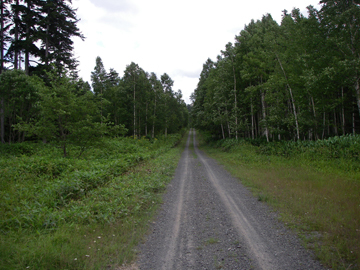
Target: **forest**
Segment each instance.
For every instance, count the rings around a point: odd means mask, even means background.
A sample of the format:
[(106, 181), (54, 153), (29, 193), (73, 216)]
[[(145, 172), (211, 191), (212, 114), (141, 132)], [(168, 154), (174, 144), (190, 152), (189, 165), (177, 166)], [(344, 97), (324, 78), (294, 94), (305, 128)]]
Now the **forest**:
[(360, 127), (360, 1), (346, 1), (322, 0), (320, 11), (311, 6), (307, 7), (307, 15), (302, 14), (299, 9), (295, 9), (290, 13), (284, 9), (280, 26), (268, 13), (260, 20), (249, 22), (235, 38), (234, 44), (229, 42), (215, 61), (208, 59), (203, 67), (197, 87), (192, 96), (193, 105), (191, 116), (193, 126), (209, 132), (216, 138), (245, 138), (269, 141), (288, 140), (314, 140), (350, 134), (359, 134)]
[(288, 217), (289, 226), (304, 229), (307, 234), (317, 232), (314, 239), (309, 240), (321, 261), (335, 269), (351, 269), (345, 262), (358, 266), (360, 261), (359, 237), (360, 107), (360, 0), (322, 0), (320, 11), (309, 5), (306, 16), (297, 9), (284, 12), (280, 25), (269, 14), (257, 21), (252, 20), (235, 38), (234, 44), (228, 43), (215, 61), (208, 59), (204, 65), (196, 88), (191, 97), (193, 104), (186, 106), (181, 91), (173, 91), (174, 82), (166, 72), (161, 75), (146, 71), (132, 61), (121, 74), (113, 68), (106, 69), (100, 55), (95, 59), (90, 83), (79, 77), (77, 69), (78, 63), (73, 54), (74, 38), (85, 39), (77, 25), (79, 19), (69, 0), (0, 0), (0, 212), (0, 269), (118, 269), (136, 258), (136, 246), (141, 241), (161, 202), (161, 195), (172, 178), (186, 141), (182, 139), (188, 125), (199, 130), (200, 145), (217, 159), (228, 162), (227, 168), (252, 189), (259, 201), (267, 201)]
[(174, 82), (166, 72), (160, 76), (147, 72), (134, 62), (129, 63), (121, 75), (114, 68), (106, 69), (99, 55), (95, 60), (90, 82), (85, 82), (78, 74), (78, 63), (73, 54), (75, 38), (85, 39), (77, 25), (79, 21), (70, 1), (56, 0), (49, 1), (33, 0), (0, 0), (1, 26), (0, 61), (0, 269), (102, 269), (112, 264), (115, 270), (122, 264), (135, 258), (134, 248), (144, 233), (152, 213), (160, 203), (160, 195), (170, 181), (180, 156), (179, 145), (188, 124), (188, 111), (180, 90), (173, 91)]
[(70, 1), (41, 1), (37, 0), (21, 1), (10, 1), (2, 0), (0, 5), (1, 11), (0, 107), (1, 129), (1, 143), (23, 142), (27, 140), (40, 140), (53, 143), (62, 148), (65, 157), (67, 155), (66, 146), (72, 144), (84, 149), (100, 136), (120, 136), (125, 135), (137, 138), (144, 136), (151, 138), (163, 134), (174, 133), (187, 126), (188, 116), (186, 105), (182, 98), (181, 90), (173, 91), (173, 81), (166, 72), (158, 78), (156, 74), (147, 72), (133, 62), (126, 66), (122, 77), (112, 68), (107, 72), (99, 56), (95, 61), (94, 70), (91, 74), (91, 85), (77, 75), (77, 61), (73, 55), (73, 38), (86, 39), (77, 26), (78, 19)]

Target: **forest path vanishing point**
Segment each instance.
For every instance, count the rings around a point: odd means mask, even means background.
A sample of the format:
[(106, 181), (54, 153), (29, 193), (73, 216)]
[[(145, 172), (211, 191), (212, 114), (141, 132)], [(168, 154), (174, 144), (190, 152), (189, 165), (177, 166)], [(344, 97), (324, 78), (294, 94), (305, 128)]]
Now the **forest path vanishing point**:
[(164, 202), (145, 242), (138, 247), (139, 255), (136, 265), (140, 269), (265, 269), (273, 270), (282, 269), (324, 269), (322, 265), (314, 259), (314, 255), (303, 247), (294, 233), (279, 222), (276, 214), (262, 202), (258, 201), (238, 180), (234, 178), (212, 159), (208, 158), (204, 153), (197, 148), (195, 130), (190, 130), (186, 146), (179, 163), (174, 178), (168, 187), (164, 198)]

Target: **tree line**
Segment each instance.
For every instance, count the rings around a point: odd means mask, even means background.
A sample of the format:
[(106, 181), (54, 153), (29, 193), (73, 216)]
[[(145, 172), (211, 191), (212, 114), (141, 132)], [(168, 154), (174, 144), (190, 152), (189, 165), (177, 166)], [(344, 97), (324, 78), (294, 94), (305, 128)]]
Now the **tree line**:
[(185, 103), (182, 98), (181, 90), (173, 91), (173, 81), (166, 72), (158, 79), (156, 74), (146, 72), (135, 63), (127, 65), (122, 79), (113, 68), (107, 73), (101, 59), (97, 56), (95, 69), (91, 74), (92, 90), (89, 83), (69, 72), (61, 72), (54, 66), (40, 77), (36, 75), (29, 76), (22, 70), (8, 70), (0, 74), (0, 98), (4, 101), (1, 113), (2, 122), (1, 131), (1, 139), (3, 143), (23, 142), (27, 138), (46, 141), (57, 142), (64, 151), (66, 157), (66, 145), (74, 144), (85, 149), (102, 136), (107, 134), (111, 136), (126, 135), (136, 138), (143, 136), (150, 138), (170, 133), (174, 133), (187, 126), (188, 120), (188, 111)]
[(142, 136), (154, 137), (158, 135), (176, 132), (187, 125), (188, 113), (180, 91), (173, 92), (173, 80), (165, 72), (159, 79), (155, 73), (147, 73), (134, 62), (127, 66), (122, 79), (114, 69), (106, 71), (100, 57), (97, 58), (94, 70), (91, 74), (91, 85), (77, 75), (77, 62), (73, 55), (73, 37), (85, 38), (77, 27), (76, 11), (71, 6), (71, 1), (57, 0), (46, 1), (36, 0), (1, 0), (0, 5), (1, 24), (0, 95), (0, 126), (2, 143), (22, 142), (28, 139), (54, 143), (63, 149), (65, 157), (67, 153), (67, 145), (72, 144), (84, 149), (103, 136), (131, 135), (135, 138)]
[(267, 140), (316, 140), (338, 135), (359, 133), (360, 129), (360, 11), (360, 1), (346, 0), (342, 1), (322, 0), (320, 11), (311, 6), (307, 7), (308, 15), (304, 16), (298, 8), (289, 13), (284, 9), (280, 26), (268, 13), (259, 21), (252, 20), (235, 38), (235, 44), (228, 43), (215, 62), (209, 59), (204, 64), (197, 87), (191, 97), (193, 104), (191, 114), (192, 126), (208, 131), (218, 138), (263, 138)]
[(154, 72), (149, 73), (145, 71), (137, 64), (133, 62), (126, 66), (122, 79), (112, 67), (107, 73), (100, 57), (97, 56), (95, 69), (91, 74), (92, 87), (95, 95), (101, 103), (100, 116), (108, 116), (115, 125), (120, 123), (125, 125), (129, 129), (128, 134), (135, 137), (147, 136), (153, 138), (158, 134), (163, 134), (174, 133), (187, 126), (188, 120), (188, 111), (185, 103), (183, 99), (181, 90), (175, 91), (173, 89), (174, 82), (166, 72), (158, 78)]

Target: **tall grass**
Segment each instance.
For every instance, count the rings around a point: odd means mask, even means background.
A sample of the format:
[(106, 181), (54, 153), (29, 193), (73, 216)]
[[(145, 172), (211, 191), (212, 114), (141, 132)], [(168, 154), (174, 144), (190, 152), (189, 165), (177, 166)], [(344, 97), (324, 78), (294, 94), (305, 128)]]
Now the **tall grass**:
[(314, 249), (319, 259), (327, 265), (337, 269), (358, 269), (360, 265), (360, 174), (359, 166), (360, 136), (343, 136), (315, 142), (284, 142), (264, 143), (256, 141), (234, 140), (225, 140), (202, 145), (209, 154), (225, 165), (227, 169), (242, 181), (245, 185), (249, 186), (259, 201), (265, 201), (273, 206), (279, 213), (281, 219), (291, 227), (297, 230), (303, 239), (305, 244)]
[[(95, 269), (114, 268), (133, 259), (136, 254), (134, 248), (145, 232), (147, 224), (160, 201), (160, 193), (164, 190), (176, 167), (180, 154), (179, 148), (173, 148), (181, 138), (180, 134), (152, 141), (144, 138), (137, 140), (126, 138), (104, 140), (100, 147), (87, 151), (82, 158), (62, 158), (60, 154), (50, 146), (41, 144), (28, 144), (14, 145), (12, 149), (8, 146), (3, 146), (0, 162), (0, 269)], [(72, 149), (74, 153), (78, 150)]]

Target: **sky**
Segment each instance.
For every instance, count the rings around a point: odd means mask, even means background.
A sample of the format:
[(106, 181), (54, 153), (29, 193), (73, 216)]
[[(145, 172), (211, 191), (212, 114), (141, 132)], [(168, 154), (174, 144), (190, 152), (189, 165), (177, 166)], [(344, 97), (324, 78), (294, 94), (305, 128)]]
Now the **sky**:
[(280, 24), (283, 9), (290, 11), (294, 8), (299, 8), (302, 13), (306, 14), (306, 7), (312, 5), (320, 10), (319, 0), (216, 0), (90, 0), (73, 0), (73, 7), (77, 9), (78, 27), (86, 38), (84, 42), (78, 38), (74, 38), (74, 54), (79, 63), (79, 76), (91, 84), (90, 73), (94, 70), (96, 57), (100, 56), (107, 71), (112, 67), (122, 76), (127, 65), (134, 62), (147, 72), (155, 72), (159, 79), (162, 74), (167, 73), (174, 82), (173, 91), (181, 90), (186, 103), (191, 104), (190, 95), (196, 88), (203, 65), (208, 58), (215, 60), (228, 42), (234, 43), (234, 39), (252, 19), (257, 20), (268, 13)]

